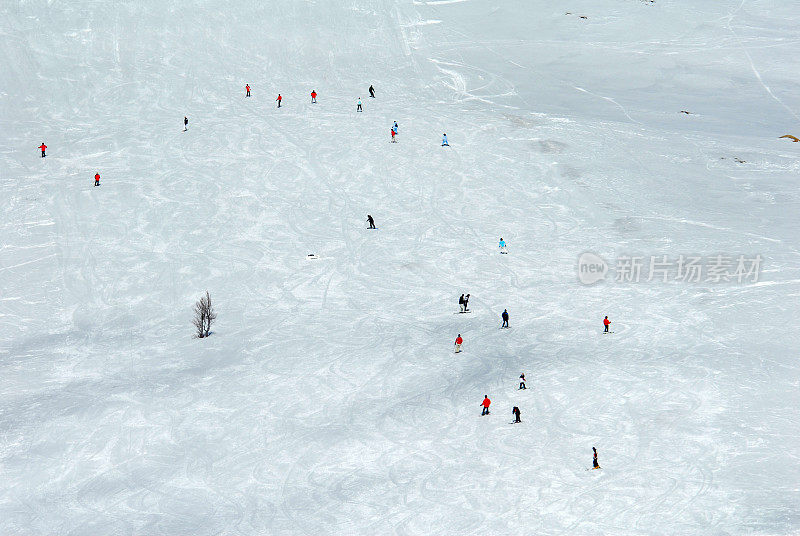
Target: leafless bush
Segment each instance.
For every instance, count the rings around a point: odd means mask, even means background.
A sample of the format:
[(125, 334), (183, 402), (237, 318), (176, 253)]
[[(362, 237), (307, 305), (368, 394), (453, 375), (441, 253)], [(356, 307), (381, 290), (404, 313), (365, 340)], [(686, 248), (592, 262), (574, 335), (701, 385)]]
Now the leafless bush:
[(199, 338), (203, 338), (209, 335), (212, 323), (217, 317), (212, 305), (209, 293), (207, 290), (205, 296), (200, 299), (194, 306), (194, 318), (192, 322), (196, 329), (196, 336)]

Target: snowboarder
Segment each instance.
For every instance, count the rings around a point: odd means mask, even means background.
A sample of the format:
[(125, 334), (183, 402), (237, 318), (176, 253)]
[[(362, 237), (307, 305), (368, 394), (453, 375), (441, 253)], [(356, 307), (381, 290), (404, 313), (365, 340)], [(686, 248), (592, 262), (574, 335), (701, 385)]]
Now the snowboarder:
[(470, 294), (466, 294), (465, 298), (464, 299), (464, 312), (468, 312), (468, 303), (470, 296)]
[(499, 245), (500, 253), (504, 254), (507, 253), (506, 248), (506, 243), (502, 237), (501, 236), (499, 243)]
[(462, 294), (459, 299), (460, 312), (463, 313), (465, 312), (465, 307), (464, 294)]
[(42, 144), (38, 147), (41, 151), (41, 156), (42, 158), (46, 157), (46, 152), (47, 146), (46, 146), (43, 141)]
[(520, 381), (519, 390), (526, 390), (526, 381), (524, 373), (521, 373), (520, 378), (519, 376)]
[(608, 316), (605, 316), (603, 323), (605, 328), (604, 331), (604, 333), (608, 333), (609, 332), (609, 328), (610, 322), (608, 318)]
[(593, 469), (598, 469), (602, 468), (599, 465), (598, 460), (598, 456), (597, 451), (595, 447), (592, 447), (593, 453)]
[(368, 229), (376, 229), (372, 216), (368, 214), (367, 219), (367, 223), (368, 221), (369, 225)]
[(483, 408), (481, 416), (487, 415), (491, 412), (489, 412), (489, 407), (491, 403), (491, 402), (487, 395), (485, 395), (484, 399), (481, 404), (480, 404)]
[(185, 115), (184, 120), (184, 132), (188, 130), (188, 119)]
[(276, 99), (277, 103), (278, 103), (277, 108), (280, 108), (281, 106), (282, 97), (281, 94), (279, 94)]
[(395, 121), (393, 126), (392, 129), (396, 135), (398, 132), (398, 125), (396, 121)]
[(316, 103), (317, 102), (316, 100), (317, 94), (315, 90), (312, 90), (311, 95), (311, 101), (312, 103)]
[(375, 98), (375, 91), (372, 85), (370, 85), (369, 90), (368, 89), (371, 98)]
[(504, 310), (501, 316), (503, 321), (501, 328), (509, 328), (509, 326), (508, 322), (509, 316), (506, 308)]
[(250, 92), (250, 88), (249, 84), (246, 84), (246, 97), (250, 97), (251, 96)]
[(463, 342), (463, 340), (460, 334), (459, 333), (455, 341), (455, 353), (460, 353), (461, 351), (461, 346)]
[(448, 146), (449, 148), (449, 144), (448, 142), (446, 132), (443, 136), (442, 146)]
[(396, 133), (397, 132), (393, 129), (390, 130), (391, 137), (391, 141), (392, 143), (396, 143), (396, 137), (395, 139)]
[(521, 422), (520, 415), (520, 411), (518, 407), (514, 406), (512, 410), (512, 413), (515, 417), (514, 423), (519, 423)]
[(362, 107), (362, 103), (360, 97), (357, 102), (357, 112), (363, 112)]
[(100, 177), (99, 173), (96, 173), (94, 177), (95, 183), (94, 181), (94, 186), (100, 186)]

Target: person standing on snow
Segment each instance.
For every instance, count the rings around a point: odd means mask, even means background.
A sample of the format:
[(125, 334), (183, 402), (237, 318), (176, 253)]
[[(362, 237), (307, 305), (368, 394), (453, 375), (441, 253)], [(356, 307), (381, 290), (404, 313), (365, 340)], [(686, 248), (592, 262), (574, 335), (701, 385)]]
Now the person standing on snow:
[(396, 137), (395, 139), (396, 133), (397, 132), (393, 129), (390, 130), (391, 137), (391, 141), (392, 143), (396, 143)]
[(466, 294), (465, 298), (464, 299), (464, 312), (468, 312), (468, 303), (470, 296), (470, 294)]
[(592, 447), (593, 453), (593, 469), (598, 469), (602, 468), (599, 465), (598, 460), (598, 456), (597, 451), (595, 447)]
[(363, 112), (362, 107), (362, 103), (360, 97), (357, 102), (357, 112)]
[(376, 229), (372, 216), (368, 214), (367, 219), (367, 223), (368, 221), (369, 225), (368, 229)]
[(449, 144), (448, 142), (446, 132), (443, 136), (442, 146), (448, 146), (449, 148)]
[(42, 158), (46, 157), (46, 152), (47, 146), (46, 146), (43, 141), (42, 144), (38, 147), (41, 151), (41, 156)]
[(395, 121), (393, 126), (392, 129), (395, 133), (396, 135), (398, 132), (398, 125), (396, 121)]
[(94, 181), (94, 186), (100, 186), (100, 177), (99, 173), (96, 173), (94, 177), (95, 183)]
[(519, 376), (520, 381), (519, 390), (526, 390), (526, 381), (524, 373), (521, 373), (520, 378)]
[(185, 115), (184, 120), (184, 132), (188, 130), (188, 119)]
[(461, 351), (461, 346), (463, 342), (463, 340), (460, 334), (459, 333), (455, 341), (455, 353), (460, 353)]
[(280, 108), (281, 106), (282, 97), (281, 94), (279, 94), (276, 99), (277, 103), (278, 103), (277, 108)]
[(250, 97), (251, 96), (250, 92), (250, 88), (249, 84), (246, 84), (246, 97)]
[(509, 326), (508, 322), (509, 316), (506, 308), (504, 310), (501, 316), (503, 321), (503, 326), (502, 324), (501, 328), (509, 328)]
[(487, 415), (491, 412), (489, 412), (489, 407), (491, 403), (491, 400), (487, 397), (489, 396), (485, 395), (484, 399), (480, 404), (483, 408), (481, 415), (482, 416)]
[(462, 313), (465, 312), (465, 305), (464, 298), (464, 294), (462, 294), (459, 299), (460, 312)]
[(311, 95), (311, 101), (312, 103), (316, 103), (317, 102), (316, 100), (317, 94), (315, 90), (312, 90)]
[(608, 333), (609, 332), (609, 328), (610, 322), (608, 318), (608, 316), (605, 316), (603, 323), (604, 325), (604, 333)]
[(520, 411), (518, 407), (514, 406), (512, 410), (512, 413), (515, 417), (514, 423), (519, 423), (521, 422), (520, 415)]
[(375, 98), (375, 91), (372, 85), (370, 85), (369, 90), (368, 89), (371, 98)]
[(500, 254), (501, 253), (506, 253), (506, 243), (502, 237), (501, 236), (499, 243)]

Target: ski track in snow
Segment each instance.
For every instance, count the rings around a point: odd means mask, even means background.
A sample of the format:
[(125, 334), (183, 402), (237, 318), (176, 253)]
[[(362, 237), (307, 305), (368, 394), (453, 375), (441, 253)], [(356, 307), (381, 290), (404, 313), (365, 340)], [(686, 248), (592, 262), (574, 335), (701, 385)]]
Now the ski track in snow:
[[(176, 4), (13, 6), (1, 45), (10, 75), (0, 105), (11, 129), (0, 157), (4, 243), (0, 244), (0, 401), (0, 532), (12, 534), (791, 534), (800, 528), (796, 435), (800, 367), (795, 358), (798, 336), (786, 328), (797, 318), (798, 251), (796, 153), (775, 138), (796, 126), (792, 91), (798, 76), (789, 70), (797, 16), (789, 7), (742, 1), (717, 5), (579, 2), (585, 21), (559, 8), (451, 0), (419, 1), (368, 0), (345, 4), (280, 2), (242, 12)], [(758, 284), (576, 283), (575, 259), (586, 250), (610, 260), (622, 255), (763, 255), (765, 265)], [(207, 288), (220, 315), (210, 338), (191, 339), (191, 306)], [(471, 292), (471, 315), (454, 315), (460, 293)], [(592, 445), (599, 449), (602, 471), (589, 471)], [(395, 119), (401, 126), (397, 144), (389, 144), (388, 130)], [(484, 393), (493, 400), (491, 416), (479, 416)], [(509, 426), (514, 404), (522, 408), (522, 424)], [(612, 319), (613, 335), (600, 334), (605, 313)], [(457, 332), (465, 338), (463, 353), (452, 353)], [(511, 313), (510, 329), (499, 329), (504, 307)], [(509, 242), (509, 255), (496, 253), (500, 235)], [(525, 371), (529, 389), (518, 392), (516, 378)], [(41, 140), (49, 146), (47, 159), (35, 154)], [(366, 230), (367, 213), (376, 217), (377, 231)], [(364, 97), (371, 82), (379, 98)], [(439, 147), (445, 131), (452, 147)]]

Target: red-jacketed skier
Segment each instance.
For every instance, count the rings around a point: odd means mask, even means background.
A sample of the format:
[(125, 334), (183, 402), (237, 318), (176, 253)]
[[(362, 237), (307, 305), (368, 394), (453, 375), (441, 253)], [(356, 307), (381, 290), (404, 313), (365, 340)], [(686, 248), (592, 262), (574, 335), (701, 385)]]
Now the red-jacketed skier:
[(42, 144), (38, 147), (41, 151), (41, 156), (42, 158), (46, 157), (46, 152), (47, 146), (46, 146), (43, 141)]
[(100, 186), (100, 177), (99, 173), (96, 173), (94, 177), (95, 183), (94, 181), (94, 186)]
[(491, 403), (491, 400), (487, 397), (489, 396), (485, 395), (484, 399), (480, 404), (483, 408), (481, 416), (487, 415), (491, 412), (489, 412), (489, 407)]
[(463, 342), (463, 340), (460, 334), (459, 333), (457, 337), (455, 340), (455, 353), (459, 353), (463, 350), (461, 350), (461, 346)]
[(277, 107), (280, 108), (281, 106), (282, 98), (281, 94), (279, 94), (276, 99), (277, 103), (278, 103)]
[(312, 103), (316, 103), (317, 102), (316, 100), (317, 94), (315, 90), (312, 90), (311, 95), (311, 101)]
[(396, 143), (396, 133), (394, 129), (392, 128), (390, 131), (391, 137), (391, 141), (392, 143)]
[(249, 84), (246, 84), (246, 97), (250, 97), (251, 96), (250, 92), (250, 88)]
[(609, 332), (609, 328), (610, 322), (608, 318), (608, 316), (605, 316), (603, 323), (604, 325), (604, 333), (608, 333)]

